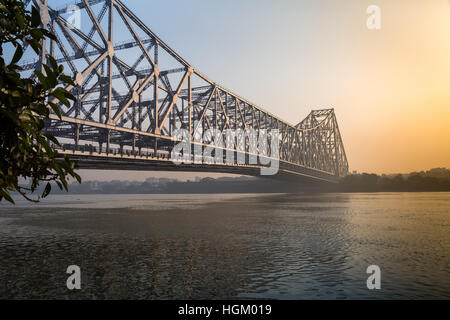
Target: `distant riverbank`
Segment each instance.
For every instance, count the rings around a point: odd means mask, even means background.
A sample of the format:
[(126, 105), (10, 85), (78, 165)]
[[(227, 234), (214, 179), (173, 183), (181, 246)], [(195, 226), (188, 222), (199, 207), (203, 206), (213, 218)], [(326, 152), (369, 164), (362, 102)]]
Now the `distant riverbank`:
[[(246, 194), (251, 193), (258, 194), (281, 193), (359, 193), (382, 192), (450, 192), (450, 169), (433, 169), (428, 171), (394, 175), (354, 174), (349, 175), (336, 184), (324, 183), (301, 183), (294, 181), (279, 180), (271, 178), (249, 177), (245, 176), (213, 178), (197, 178), (193, 181), (182, 181), (174, 179), (160, 178), (150, 178), (143, 182), (135, 181), (83, 181), (82, 184), (72, 183), (69, 187), (69, 194), (77, 195), (88, 194)], [(67, 194), (55, 186), (51, 194)]]
[(426, 172), (415, 172), (408, 174), (385, 175), (365, 174), (356, 174), (347, 176), (337, 185), (330, 188), (335, 191), (346, 192), (439, 192), (450, 191), (450, 170), (446, 169), (433, 169)]
[[(183, 181), (161, 178), (162, 179), (152, 178), (148, 179), (144, 182), (130, 181), (111, 181), (107, 182), (93, 181), (86, 181), (81, 184), (75, 183), (71, 184), (69, 189), (71, 194), (208, 194), (241, 193), (285, 193), (308, 192), (339, 192), (343, 193), (376, 192), (441, 192), (450, 191), (450, 169), (433, 169), (428, 171), (394, 175), (356, 174), (349, 175), (336, 184), (329, 184), (299, 183), (291, 181), (282, 181), (270, 178), (240, 177), (206, 178), (202, 179), (198, 178), (194, 181)], [(54, 193), (64, 193), (54, 188)]]

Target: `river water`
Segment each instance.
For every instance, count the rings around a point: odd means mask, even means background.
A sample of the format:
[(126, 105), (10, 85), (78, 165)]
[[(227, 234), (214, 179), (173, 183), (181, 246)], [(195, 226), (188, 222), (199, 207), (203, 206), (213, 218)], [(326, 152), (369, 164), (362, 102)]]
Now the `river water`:
[[(31, 205), (19, 200), (15, 207), (1, 203), (0, 208), (0, 299), (261, 299), (450, 299), (450, 193), (375, 193), (371, 194), (318, 194), (216, 195), (56, 195), (38, 205)], [(81, 290), (69, 291), (66, 286), (68, 265), (78, 265), (81, 269)], [(381, 271), (381, 290), (369, 290), (365, 282), (369, 276), (366, 272), (369, 265), (378, 265)]]

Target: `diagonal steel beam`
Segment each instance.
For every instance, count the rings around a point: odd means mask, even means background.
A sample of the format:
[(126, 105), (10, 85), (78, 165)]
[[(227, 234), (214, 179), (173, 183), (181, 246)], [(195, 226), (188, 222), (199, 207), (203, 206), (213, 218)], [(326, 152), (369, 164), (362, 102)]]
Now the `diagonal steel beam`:
[[(105, 52), (99, 57), (89, 66), (82, 72), (77, 74), (75, 81), (77, 85), (82, 85), (83, 79), (88, 74), (95, 68), (97, 67), (99, 63), (103, 61), (108, 55), (108, 52)], [(75, 86), (73, 85), (69, 85), (65, 87), (66, 92), (67, 91), (71, 91)], [(58, 100), (55, 98), (50, 101), (54, 103)]]
[[(146, 86), (154, 76), (154, 72), (150, 74), (137, 90), (133, 92), (131, 92), (131, 97), (127, 102), (116, 114), (113, 118), (112, 121), (113, 123), (117, 123), (117, 122), (123, 114), (133, 102), (137, 102), (138, 95), (142, 93), (142, 92)], [(138, 83), (138, 82), (139, 81), (135, 82)]]
[(159, 124), (159, 131), (163, 127), (168, 116), (172, 110), (173, 107), (177, 101), (180, 93), (185, 83), (188, 78), (192, 73), (192, 69), (191, 68), (186, 71), (186, 72), (177, 89), (175, 93), (172, 97), (171, 102), (167, 110)]
[[(105, 2), (100, 12), (98, 19), (98, 20), (100, 24), (108, 8), (108, 4), (109, 3)], [(88, 38), (92, 38), (95, 33), (96, 29), (96, 26), (94, 25), (89, 32), (88, 37)], [(82, 47), (82, 50), (85, 51), (88, 45), (88, 43), (89, 42), (85, 41)]]
[(208, 109), (208, 107), (211, 101), (215, 91), (215, 87), (214, 90), (212, 90), (208, 99), (206, 103), (203, 108), (203, 111), (201, 115), (198, 120), (197, 126), (195, 128), (193, 132), (196, 133), (201, 124), (202, 121), (205, 116)]
[[(108, 47), (109, 43), (110, 43), (103, 30), (97, 18), (93, 12), (88, 0), (82, 0), (85, 5), (85, 8), (91, 20), (96, 28), (96, 29), (105, 45), (105, 47)], [(115, 0), (111, 0), (109, 1), (113, 1)]]
[(142, 41), (136, 33), (133, 27), (130, 23), (128, 19), (120, 6), (116, 5), (117, 11), (118, 9), (119, 14), (136, 41), (139, 45), (142, 51), (145, 55), (147, 59), (153, 67), (155, 67), (155, 63), (150, 55), (146, 49)]

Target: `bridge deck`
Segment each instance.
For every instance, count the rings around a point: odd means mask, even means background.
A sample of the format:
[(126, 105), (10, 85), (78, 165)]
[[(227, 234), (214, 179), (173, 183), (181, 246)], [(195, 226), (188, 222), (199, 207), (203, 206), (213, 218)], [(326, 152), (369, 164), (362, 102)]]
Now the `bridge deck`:
[[(81, 151), (57, 150), (60, 154), (69, 156), (71, 160), (76, 161), (80, 169), (99, 170), (155, 171), (203, 172), (245, 175), (260, 177), (260, 172), (263, 166), (257, 165), (219, 164), (213, 163), (193, 162), (190, 164), (174, 164), (173, 160), (166, 156), (143, 156), (127, 154), (109, 154), (86, 151)], [(300, 167), (286, 162), (280, 162), (280, 166), (278, 174), (266, 177), (270, 178), (288, 180), (294, 180), (308, 182), (329, 182), (334, 183), (338, 182), (340, 178), (327, 173), (304, 167)]]

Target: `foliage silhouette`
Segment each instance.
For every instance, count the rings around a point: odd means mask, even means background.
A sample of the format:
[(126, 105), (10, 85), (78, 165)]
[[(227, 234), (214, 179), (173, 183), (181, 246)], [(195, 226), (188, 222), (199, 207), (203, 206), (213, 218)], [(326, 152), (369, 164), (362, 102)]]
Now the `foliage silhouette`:
[[(81, 182), (79, 175), (74, 170), (76, 165), (66, 157), (61, 157), (56, 150), (52, 150), (51, 143), (60, 145), (53, 135), (44, 133), (45, 120), (49, 118), (50, 108), (61, 118), (61, 113), (57, 104), (49, 101), (57, 100), (65, 105), (70, 106), (69, 100), (75, 101), (74, 97), (63, 88), (64, 84), (74, 84), (71, 78), (65, 75), (63, 66), (58, 64), (52, 56), (46, 55), (47, 64), (43, 64), (41, 70), (35, 70), (32, 78), (23, 78), (20, 73), (21, 69), (19, 63), (23, 56), (25, 50), (29, 45), (39, 57), (42, 53), (42, 43), (44, 39), (56, 39), (54, 35), (42, 27), (40, 12), (34, 7), (29, 11), (25, 9), (23, 2), (16, 0), (0, 0), (0, 202), (4, 200), (14, 203), (9, 192), (17, 192), (29, 201), (38, 202), (41, 198), (45, 198), (51, 191), (52, 186), (51, 182), (55, 182), (59, 188), (68, 191), (68, 178), (73, 178)], [(11, 47), (15, 50), (12, 58), (7, 64), (4, 54), (5, 47)], [(47, 183), (40, 196), (33, 195), (41, 183)]]

